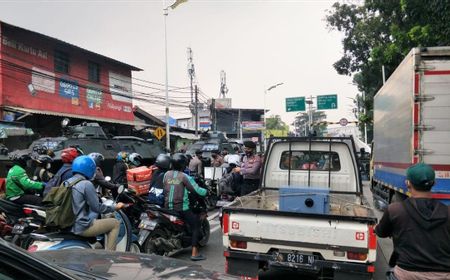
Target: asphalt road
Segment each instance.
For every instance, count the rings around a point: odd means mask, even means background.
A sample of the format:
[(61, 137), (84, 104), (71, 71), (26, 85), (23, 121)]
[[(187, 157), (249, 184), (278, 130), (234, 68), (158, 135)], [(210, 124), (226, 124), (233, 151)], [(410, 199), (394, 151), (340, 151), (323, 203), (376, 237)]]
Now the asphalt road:
[[(211, 226), (211, 234), (209, 242), (207, 246), (201, 249), (201, 253), (208, 258), (205, 260), (198, 263), (204, 267), (204, 268), (220, 272), (224, 272), (224, 266), (225, 260), (223, 256), (223, 252), (222, 237), (220, 225), (218, 218), (218, 210), (215, 210), (209, 213), (209, 217)], [(392, 241), (388, 239), (378, 239), (377, 260), (375, 267), (374, 280), (382, 280), (386, 279), (385, 272), (388, 268), (388, 262), (390, 255), (392, 252)], [(270, 270), (265, 272), (261, 272), (258, 278), (263, 280), (274, 279), (281, 279), (285, 280), (292, 279), (317, 279), (314, 277), (300, 274), (293, 271), (274, 270)], [(191, 251), (190, 249), (186, 249), (172, 257), (189, 261)], [(364, 193), (369, 202), (372, 203), (372, 196), (367, 182), (364, 182)], [(375, 210), (377, 217), (381, 218), (382, 212)]]

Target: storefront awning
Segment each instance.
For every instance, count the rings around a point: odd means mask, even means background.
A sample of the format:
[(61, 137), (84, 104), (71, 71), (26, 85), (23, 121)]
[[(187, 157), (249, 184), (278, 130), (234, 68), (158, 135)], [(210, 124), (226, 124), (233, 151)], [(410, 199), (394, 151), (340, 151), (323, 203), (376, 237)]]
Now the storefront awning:
[(4, 106), (3, 109), (5, 110), (23, 113), (34, 114), (49, 115), (54, 116), (74, 118), (90, 120), (94, 121), (103, 122), (122, 124), (134, 126), (137, 125), (144, 125), (145, 127), (145, 124), (138, 122), (134, 121), (120, 120), (106, 118), (87, 116), (86, 115), (82, 116), (73, 114), (56, 112), (43, 110), (40, 110), (25, 108), (10, 106)]

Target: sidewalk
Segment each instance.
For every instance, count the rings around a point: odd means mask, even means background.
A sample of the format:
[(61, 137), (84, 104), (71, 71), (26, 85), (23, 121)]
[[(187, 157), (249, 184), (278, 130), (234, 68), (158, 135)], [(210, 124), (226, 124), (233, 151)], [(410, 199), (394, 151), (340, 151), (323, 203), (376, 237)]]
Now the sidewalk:
[[(389, 269), (388, 262), (393, 250), (393, 246), (391, 238), (378, 238), (377, 259), (375, 266), (374, 280), (382, 280), (386, 279), (385, 272)], [(363, 181), (363, 191), (364, 195), (374, 210), (374, 212), (379, 221), (381, 218), (383, 213), (380, 211), (374, 208), (372, 194), (370, 190), (370, 181)]]

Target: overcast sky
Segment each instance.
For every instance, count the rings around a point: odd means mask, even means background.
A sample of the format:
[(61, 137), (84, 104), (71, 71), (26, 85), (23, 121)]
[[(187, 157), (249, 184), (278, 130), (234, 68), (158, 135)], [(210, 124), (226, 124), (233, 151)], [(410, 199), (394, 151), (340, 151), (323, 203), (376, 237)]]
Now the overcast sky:
[[(167, 20), (169, 76), (169, 85), (185, 87), (189, 85), (187, 70), (187, 47), (192, 47), (198, 85), (208, 97), (218, 97), (220, 85), (220, 71), (225, 70), (227, 77), (228, 97), (233, 98), (233, 107), (250, 108), (264, 108), (264, 89), (282, 81), (283, 85), (271, 91), (267, 96), (267, 108), (271, 110), (269, 114), (280, 114), (287, 123), (292, 123), (295, 113), (285, 113), (285, 97), (333, 94), (339, 95), (339, 109), (327, 111), (329, 121), (337, 121), (343, 117), (354, 120), (351, 110), (352, 101), (348, 97), (356, 96), (357, 90), (351, 83), (351, 77), (339, 76), (331, 65), (342, 56), (341, 34), (327, 30), (324, 18), (334, 1), (266, 0), (259, 1), (243, 0), (191, 0), (170, 11)], [(134, 73), (134, 77), (163, 84), (165, 81), (163, 0), (133, 1), (106, 1), (88, 0), (66, 1), (4, 1), (0, 0), (0, 20), (54, 37), (144, 69), (143, 73)], [(164, 115), (164, 107), (146, 103), (145, 108), (154, 115)], [(171, 115), (175, 117), (186, 116), (189, 111), (182, 108), (172, 108)], [(187, 101), (188, 93), (171, 94), (182, 100)], [(175, 2), (167, 0), (167, 5)], [(145, 92), (155, 92), (151, 88)]]

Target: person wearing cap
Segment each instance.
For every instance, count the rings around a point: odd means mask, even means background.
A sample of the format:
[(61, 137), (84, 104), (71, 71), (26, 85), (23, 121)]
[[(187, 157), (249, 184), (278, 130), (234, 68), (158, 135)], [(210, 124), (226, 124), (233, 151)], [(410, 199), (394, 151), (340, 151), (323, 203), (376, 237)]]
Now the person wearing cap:
[(188, 168), (191, 172), (196, 173), (197, 175), (202, 177), (203, 173), (202, 153), (202, 151), (200, 150), (196, 150), (195, 152), (195, 156), (191, 159), (189, 163)]
[(435, 172), (430, 165), (419, 163), (408, 168), (406, 172), (406, 186), (412, 196), (403, 201), (390, 204), (374, 231), (380, 238), (392, 237), (394, 245), (394, 252), (390, 262), (391, 267), (395, 263), (392, 279), (405, 280), (403, 279), (413, 280), (450, 279), (450, 212), (449, 207), (439, 201), (432, 198), (431, 189), (435, 182)]
[(261, 157), (255, 154), (256, 144), (252, 141), (244, 141), (244, 151), (245, 155), (242, 160), (241, 167), (236, 167), (234, 171), (240, 173), (243, 177), (243, 183), (241, 187), (241, 196), (245, 195), (255, 190), (259, 187), (260, 181), (260, 170), (262, 163)]

